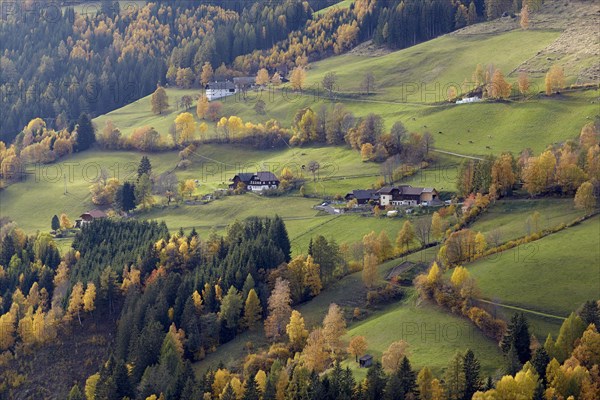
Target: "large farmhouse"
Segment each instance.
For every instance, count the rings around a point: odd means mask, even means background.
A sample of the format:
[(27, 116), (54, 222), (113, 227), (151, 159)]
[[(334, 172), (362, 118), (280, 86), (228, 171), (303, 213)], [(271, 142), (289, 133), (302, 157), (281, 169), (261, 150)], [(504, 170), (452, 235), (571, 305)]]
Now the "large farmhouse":
[(233, 95), (237, 92), (237, 89), (233, 82), (227, 81), (222, 82), (212, 82), (207, 84), (205, 88), (206, 90), (206, 96), (209, 101), (228, 96)]
[(406, 205), (417, 205), (425, 203), (428, 204), (439, 202), (438, 193), (434, 188), (413, 187), (409, 185), (402, 185), (397, 187), (383, 187), (377, 192), (379, 195), (379, 204), (384, 207), (389, 205), (393, 206)]
[(274, 189), (278, 188), (280, 181), (272, 172), (264, 171), (254, 173), (242, 173), (235, 175), (231, 180), (232, 184), (228, 185), (230, 189), (234, 189), (238, 188), (239, 183), (244, 183), (246, 190), (257, 192), (268, 189)]
[(233, 95), (239, 92), (243, 92), (255, 86), (255, 77), (237, 77), (233, 78), (233, 82), (229, 81), (217, 81), (209, 83), (205, 87), (207, 99), (210, 101)]

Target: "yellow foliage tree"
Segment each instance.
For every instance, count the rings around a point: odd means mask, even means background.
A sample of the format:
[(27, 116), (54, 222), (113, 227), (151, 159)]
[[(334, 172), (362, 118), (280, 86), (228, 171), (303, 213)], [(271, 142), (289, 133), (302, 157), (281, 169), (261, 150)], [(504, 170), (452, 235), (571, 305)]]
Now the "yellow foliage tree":
[(83, 305), (83, 286), (81, 282), (77, 282), (73, 287), (65, 316), (65, 321), (71, 321), (76, 314), (78, 319), (81, 326), (80, 312)]
[(545, 80), (545, 87), (546, 95), (550, 95), (565, 86), (565, 80), (564, 69), (557, 65), (553, 65), (549, 70), (546, 75)]
[(404, 223), (401, 229), (398, 233), (396, 240), (396, 244), (398, 249), (398, 252), (401, 253), (405, 250), (407, 250), (414, 241), (415, 239), (415, 233), (414, 228), (411, 222), (407, 220)]
[(341, 348), (341, 337), (346, 333), (346, 322), (341, 309), (337, 304), (333, 303), (329, 307), (328, 312), (323, 321), (323, 334), (325, 341), (334, 356)]
[(470, 276), (470, 274), (467, 269), (461, 266), (457, 266), (454, 270), (451, 277), (450, 281), (455, 287), (460, 288), (463, 284)]
[(320, 265), (315, 263), (314, 262), (313, 257), (309, 255), (306, 260), (303, 264), (304, 280), (304, 286), (309, 289), (311, 296), (315, 296), (319, 294), (322, 288), (322, 284), (320, 276)]
[(262, 312), (261, 305), (255, 290), (252, 288), (248, 293), (244, 308), (243, 325), (249, 329), (254, 330), (260, 320)]
[(290, 78), (290, 82), (293, 90), (302, 90), (304, 83), (306, 79), (306, 72), (304, 68), (302, 67), (296, 67), (292, 72)]
[(361, 158), (363, 162), (372, 160), (374, 156), (374, 146), (370, 143), (363, 143), (361, 147)]
[(363, 265), (362, 278), (363, 282), (367, 288), (373, 287), (376, 278), (377, 256), (372, 253), (366, 253), (364, 256)]
[(256, 373), (255, 378), (255, 380), (259, 389), (263, 394), (264, 392), (266, 387), (267, 377), (265, 372), (261, 369)]
[(197, 117), (201, 119), (204, 119), (206, 115), (208, 110), (209, 104), (208, 98), (204, 95), (201, 95), (198, 100), (196, 110)]
[(368, 344), (365, 337), (360, 335), (352, 338), (349, 343), (348, 348), (349, 353), (355, 356), (356, 363), (358, 362), (358, 358), (364, 354), (365, 354), (368, 348)]
[(86, 312), (92, 312), (95, 308), (96, 291), (96, 287), (94, 283), (90, 282), (87, 285), (87, 287), (83, 296), (83, 310)]
[(205, 62), (202, 68), (200, 80), (203, 85), (207, 85), (208, 83), (212, 81), (214, 73), (212, 66), (209, 62)]
[(3, 327), (0, 330), (0, 351), (8, 350), (10, 348), (14, 345), (15, 341), (16, 326), (19, 306), (13, 302), (9, 311), (1, 316), (0, 317), (0, 327)]
[(585, 182), (578, 188), (574, 199), (575, 207), (579, 209), (582, 209), (589, 213), (589, 212), (593, 211), (597, 204), (597, 200), (594, 194), (593, 183), (589, 182)]
[(310, 370), (318, 373), (323, 372), (326, 368), (329, 358), (328, 352), (326, 350), (326, 343), (322, 328), (317, 328), (310, 333), (305, 347), (302, 354), (302, 359), (306, 367)]
[(196, 128), (196, 123), (192, 114), (188, 112), (185, 112), (178, 115), (175, 120), (175, 125), (177, 133), (177, 144), (183, 145), (193, 141)]
[(262, 68), (258, 70), (256, 78), (256, 84), (259, 85), (263, 86), (269, 83), (269, 74), (267, 70), (268, 69)]
[(490, 97), (497, 99), (506, 99), (510, 96), (512, 85), (507, 82), (504, 77), (503, 73), (498, 69), (496, 69), (492, 77), (491, 86), (489, 90)]
[(286, 332), (289, 338), (290, 343), (293, 349), (298, 350), (302, 349), (308, 336), (308, 330), (306, 330), (305, 325), (304, 319), (301, 314), (301, 313), (296, 310), (293, 310), (288, 324), (286, 327)]
[(60, 225), (61, 229), (70, 229), (74, 226), (73, 225), (66, 213), (62, 213), (60, 216)]

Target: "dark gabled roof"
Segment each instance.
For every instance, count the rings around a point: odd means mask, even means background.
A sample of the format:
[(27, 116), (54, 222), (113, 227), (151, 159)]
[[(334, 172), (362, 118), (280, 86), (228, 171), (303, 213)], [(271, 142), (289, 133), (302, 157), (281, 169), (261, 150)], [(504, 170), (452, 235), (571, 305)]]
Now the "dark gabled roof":
[(398, 191), (399, 189), (395, 187), (384, 187), (380, 189), (379, 190), (377, 193), (382, 194), (390, 194), (395, 191)]
[(232, 82), (228, 81), (222, 81), (220, 82), (213, 82), (209, 83), (206, 85), (206, 89), (214, 89), (212, 90), (218, 89), (222, 90), (235, 89), (236, 86)]
[(237, 85), (251, 85), (255, 84), (256, 78), (254, 77), (234, 77), (233, 80), (234, 84)]
[(423, 188), (407, 186), (406, 187), (402, 187), (401, 193), (404, 195), (421, 195), (423, 191)]
[(103, 218), (107, 217), (107, 215), (104, 211), (97, 209), (96, 209), (86, 212), (79, 217), (83, 217), (85, 215), (89, 215), (93, 218)]
[(240, 173), (236, 175), (231, 179), (232, 181), (237, 177), (243, 182), (247, 182), (251, 181), (255, 174), (253, 173)]
[(272, 172), (266, 171), (260, 171), (262, 172), (257, 172), (256, 176), (258, 180), (262, 182), (269, 181), (279, 181), (279, 180)]
[(378, 198), (378, 194), (373, 190), (354, 190), (352, 193), (357, 200), (367, 200), (374, 199)]
[(373, 358), (373, 356), (369, 354), (366, 354), (358, 359), (361, 361), (367, 361)]

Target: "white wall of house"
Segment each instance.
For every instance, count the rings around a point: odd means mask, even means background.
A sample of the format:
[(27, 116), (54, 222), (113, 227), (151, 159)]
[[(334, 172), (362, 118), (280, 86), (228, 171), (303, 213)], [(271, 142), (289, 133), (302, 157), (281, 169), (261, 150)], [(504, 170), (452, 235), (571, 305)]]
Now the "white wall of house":
[(392, 195), (382, 194), (380, 196), (380, 205), (382, 206), (386, 206), (392, 203)]
[(237, 89), (231, 89), (234, 91), (230, 91), (230, 89), (208, 89), (206, 91), (206, 96), (209, 101), (211, 101), (220, 98), (233, 95), (237, 92)]
[(252, 185), (248, 185), (247, 189), (253, 191), (257, 191), (259, 192), (263, 190), (271, 189), (275, 189), (278, 187), (275, 185), (254, 185), (250, 184)]

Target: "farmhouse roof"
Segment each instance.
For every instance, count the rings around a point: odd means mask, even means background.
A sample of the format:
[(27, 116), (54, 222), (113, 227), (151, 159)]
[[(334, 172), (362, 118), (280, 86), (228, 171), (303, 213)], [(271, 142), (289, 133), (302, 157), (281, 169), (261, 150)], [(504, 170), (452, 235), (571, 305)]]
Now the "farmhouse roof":
[[(251, 181), (255, 174), (253, 173), (240, 173), (238, 174), (234, 176), (236, 176), (243, 182), (247, 182)], [(234, 177), (235, 178), (231, 179), (232, 181), (236, 178)]]
[(352, 193), (357, 200), (367, 200), (378, 197), (377, 193), (373, 190), (353, 190), (353, 192)]
[(94, 209), (94, 210), (89, 211), (82, 214), (80, 217), (82, 217), (85, 215), (89, 215), (93, 218), (103, 218), (107, 217), (107, 214), (103, 211), (98, 209)]
[(257, 175), (258, 180), (262, 182), (269, 181), (279, 181), (279, 180), (272, 172), (266, 171), (260, 171), (262, 172), (257, 172), (256, 177)]
[(235, 89), (235, 85), (233, 82), (227, 81), (218, 81), (220, 82), (215, 81), (207, 84), (206, 89), (213, 90), (224, 90)]
[(377, 192), (380, 194), (390, 194), (394, 192), (395, 191), (399, 190), (398, 188), (394, 187), (383, 187)]
[(234, 84), (239, 86), (240, 85), (251, 85), (255, 84), (256, 78), (254, 77), (234, 77), (233, 80)]

